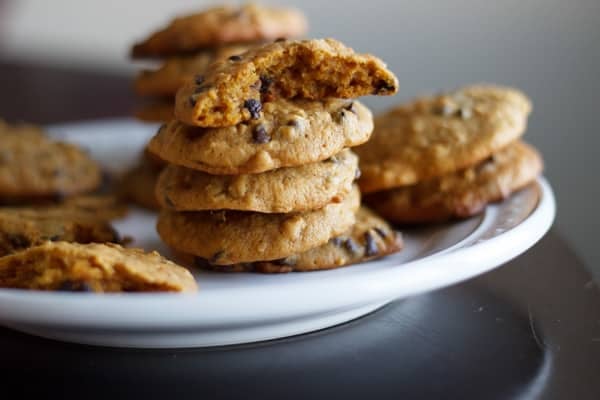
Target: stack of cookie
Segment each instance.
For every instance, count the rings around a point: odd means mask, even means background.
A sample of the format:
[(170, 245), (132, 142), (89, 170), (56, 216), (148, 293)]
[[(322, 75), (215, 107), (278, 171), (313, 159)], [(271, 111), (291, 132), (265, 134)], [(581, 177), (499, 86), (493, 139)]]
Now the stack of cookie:
[(166, 27), (152, 34), (140, 43), (134, 45), (131, 54), (134, 59), (145, 59), (160, 58), (165, 60), (159, 68), (152, 70), (144, 70), (135, 78), (134, 87), (137, 94), (152, 100), (137, 111), (136, 116), (144, 121), (161, 122), (173, 119), (173, 105), (175, 93), (183, 83), (202, 71), (215, 60), (226, 58), (245, 51), (254, 45), (281, 37), (287, 38), (304, 35), (307, 25), (304, 16), (296, 10), (246, 4), (242, 6), (233, 6), (229, 5), (210, 8), (202, 12), (176, 18)]
[(482, 211), (488, 203), (504, 199), (513, 192), (532, 182), (542, 171), (542, 159), (536, 150), (519, 139), (525, 130), (532, 103), (523, 93), (515, 89), (491, 85), (474, 85), (445, 94), (417, 99), (409, 104), (401, 105), (376, 118), (373, 140), (357, 149), (363, 174), (359, 182), (367, 203), (388, 220), (400, 224), (428, 223), (472, 216)]
[(371, 135), (373, 124), (371, 112), (353, 98), (369, 94), (388, 95), (397, 92), (397, 80), (381, 61), (373, 56), (357, 54), (337, 41), (327, 39), (296, 41), (279, 40), (211, 65), (204, 73), (196, 76), (178, 91), (175, 110), (176, 119), (163, 126), (149, 144), (149, 150), (169, 163), (159, 178), (155, 193), (162, 208), (157, 225), (160, 236), (176, 252), (192, 259), (196, 265), (221, 270), (251, 270), (265, 272), (283, 272), (332, 268), (391, 253), (401, 248), (400, 239), (388, 225), (366, 209), (360, 209), (360, 195), (353, 182), (358, 176), (358, 158), (347, 148), (364, 143)]

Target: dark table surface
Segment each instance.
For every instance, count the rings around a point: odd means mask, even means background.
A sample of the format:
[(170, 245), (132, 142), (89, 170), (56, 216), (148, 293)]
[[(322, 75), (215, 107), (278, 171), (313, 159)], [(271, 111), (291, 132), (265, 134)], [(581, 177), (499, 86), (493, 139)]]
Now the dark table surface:
[[(299, 399), (329, 397), (350, 399), (447, 398), (499, 398), (600, 399), (600, 293), (578, 258), (553, 228), (536, 246), (504, 266), (468, 282), (394, 303), (365, 317), (330, 329), (285, 339), (256, 344), (206, 349), (172, 350), (126, 350), (68, 344), (39, 338), (0, 328), (0, 387), (17, 386), (22, 394), (37, 392), (65, 397), (96, 398), (135, 396), (178, 398), (224, 398)], [(130, 89), (130, 78), (86, 71), (5, 63), (0, 62), (0, 116), (10, 121), (20, 120), (43, 123), (129, 115), (136, 103)]]

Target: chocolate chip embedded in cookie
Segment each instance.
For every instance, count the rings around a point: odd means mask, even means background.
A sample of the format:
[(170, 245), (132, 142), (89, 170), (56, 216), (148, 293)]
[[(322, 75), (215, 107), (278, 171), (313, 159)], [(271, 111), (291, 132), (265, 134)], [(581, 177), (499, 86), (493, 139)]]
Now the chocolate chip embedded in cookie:
[(197, 257), (182, 255), (182, 258), (192, 265), (221, 272), (250, 272), (273, 273), (298, 272), (331, 269), (350, 265), (381, 257), (400, 251), (403, 246), (401, 235), (390, 227), (387, 223), (367, 208), (362, 206), (356, 214), (356, 222), (351, 229), (341, 235), (331, 239), (325, 244), (296, 255), (273, 261), (262, 261), (229, 265), (214, 265), (208, 260)]
[(231, 45), (214, 49), (206, 50), (197, 54), (177, 56), (169, 58), (158, 68), (154, 70), (145, 69), (139, 73), (134, 82), (134, 88), (137, 94), (145, 96), (174, 97), (178, 89), (188, 81), (193, 80), (198, 74), (203, 73), (208, 66), (214, 61), (227, 58), (246, 51), (252, 46), (250, 45)]
[(358, 166), (358, 157), (347, 149), (327, 160), (295, 167), (281, 168), (259, 174), (227, 175), (213, 175), (173, 165), (168, 166), (160, 176), (156, 188), (156, 197), (163, 208), (179, 211), (193, 211), (226, 209), (272, 213), (286, 213), (319, 209), (332, 202), (340, 202), (351, 190)]
[(72, 206), (65, 205), (52, 207), (36, 208), (0, 208), (0, 257), (49, 241), (62, 241), (83, 243), (100, 242), (98, 243), (110, 242), (119, 243), (120, 239), (117, 232), (106, 219), (100, 218), (92, 212)]
[(528, 116), (532, 107), (528, 98), (518, 90), (506, 87), (487, 85), (476, 85), (466, 87), (450, 93), (436, 96), (419, 98), (412, 102), (395, 108), (375, 119), (375, 127), (372, 139), (363, 146), (357, 148), (362, 174), (359, 184), (363, 192), (370, 192), (408, 185), (447, 174), (472, 165), (484, 159), (522, 135), (525, 130)]
[(247, 4), (238, 7), (229, 5), (214, 7), (202, 12), (174, 19), (167, 27), (151, 35), (145, 40), (134, 45), (132, 52), (133, 58), (156, 57), (162, 57), (193, 52), (204, 49), (218, 47), (225, 45), (272, 40), (283, 37), (294, 37), (304, 35), (307, 28), (307, 22), (302, 13), (294, 9), (263, 6), (252, 4)]
[(236, 58), (211, 64), (203, 76), (183, 86), (177, 93), (175, 112), (177, 119), (189, 125), (208, 127), (232, 126), (244, 121), (260, 118), (264, 104), (278, 98), (315, 100), (329, 98), (354, 98), (365, 95), (390, 95), (396, 93), (398, 86), (397, 78), (388, 70), (383, 62), (374, 56), (356, 53), (336, 40), (330, 39), (289, 41), (280, 41), (252, 49)]
[(469, 217), (482, 211), (487, 204), (504, 199), (512, 193), (530, 183), (541, 173), (543, 165), (540, 155), (534, 148), (520, 141), (516, 141), (475, 166), (437, 178), (424, 181), (414, 185), (369, 194), (365, 198), (365, 202), (387, 219), (396, 223), (415, 223), (443, 221), (448, 219)]
[(330, 99), (321, 101), (296, 101), (278, 100), (266, 103), (259, 119), (231, 127), (219, 128), (205, 128), (191, 127), (177, 121), (172, 121), (162, 127), (148, 145), (149, 150), (157, 156), (171, 163), (213, 174), (241, 174), (265, 172), (276, 168), (297, 166), (324, 160), (333, 156), (346, 147), (356, 146), (368, 140), (373, 128), (372, 114), (366, 107), (356, 101)]
[(191, 273), (186, 269), (162, 257), (157, 252), (145, 253), (139, 249), (127, 249), (115, 244), (81, 244), (62, 242), (47, 242), (12, 255), (0, 258), (0, 287), (26, 289), (74, 291), (109, 292), (166, 291), (188, 292), (197, 290), (197, 285)]
[(252, 212), (230, 211), (179, 212), (161, 210), (156, 228), (164, 242), (177, 251), (208, 259), (214, 264), (222, 265), (263, 260), (270, 260), (284, 258), (323, 244), (331, 238), (341, 234), (351, 227), (355, 221), (355, 213), (359, 207), (360, 197), (357, 187), (340, 203), (331, 203), (318, 210), (305, 212), (281, 214), (268, 214)]

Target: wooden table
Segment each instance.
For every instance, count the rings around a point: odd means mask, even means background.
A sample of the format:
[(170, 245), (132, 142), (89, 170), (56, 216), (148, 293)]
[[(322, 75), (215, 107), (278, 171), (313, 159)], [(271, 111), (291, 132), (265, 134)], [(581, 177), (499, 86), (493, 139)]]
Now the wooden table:
[[(0, 380), (3, 390), (18, 382), (21, 393), (37, 392), (65, 397), (104, 398), (111, 395), (174, 398), (222, 398), (299, 399), (329, 397), (346, 399), (451, 398), (487, 398), (600, 399), (600, 293), (578, 258), (555, 230), (551, 230), (535, 247), (501, 268), (465, 283), (398, 302), (361, 319), (330, 329), (301, 336), (258, 344), (208, 349), (157, 351), (124, 350), (74, 345), (37, 338), (0, 328)], [(0, 63), (0, 115), (9, 121), (22, 120), (40, 123), (129, 115), (135, 102), (130, 90), (130, 78), (73, 70)]]

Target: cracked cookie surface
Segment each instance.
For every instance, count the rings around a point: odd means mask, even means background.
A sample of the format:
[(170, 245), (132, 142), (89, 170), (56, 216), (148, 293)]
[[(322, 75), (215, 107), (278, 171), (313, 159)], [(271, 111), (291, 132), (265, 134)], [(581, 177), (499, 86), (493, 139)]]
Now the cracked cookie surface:
[(189, 125), (205, 127), (215, 127), (234, 126), (241, 122), (260, 118), (264, 104), (277, 98), (317, 100), (327, 98), (354, 98), (366, 95), (394, 95), (398, 88), (397, 79), (380, 59), (368, 54), (358, 54), (334, 39), (316, 39), (297, 41), (285, 40), (254, 48), (245, 53), (213, 64), (203, 73), (179, 89), (176, 96), (175, 114), (178, 120)]
[(27, 289), (102, 292), (172, 291), (185, 292), (197, 291), (197, 285), (191, 273), (186, 269), (166, 259), (155, 252), (146, 253), (139, 249), (124, 248), (116, 244), (82, 244), (62, 242), (48, 242), (0, 259), (0, 287)]

